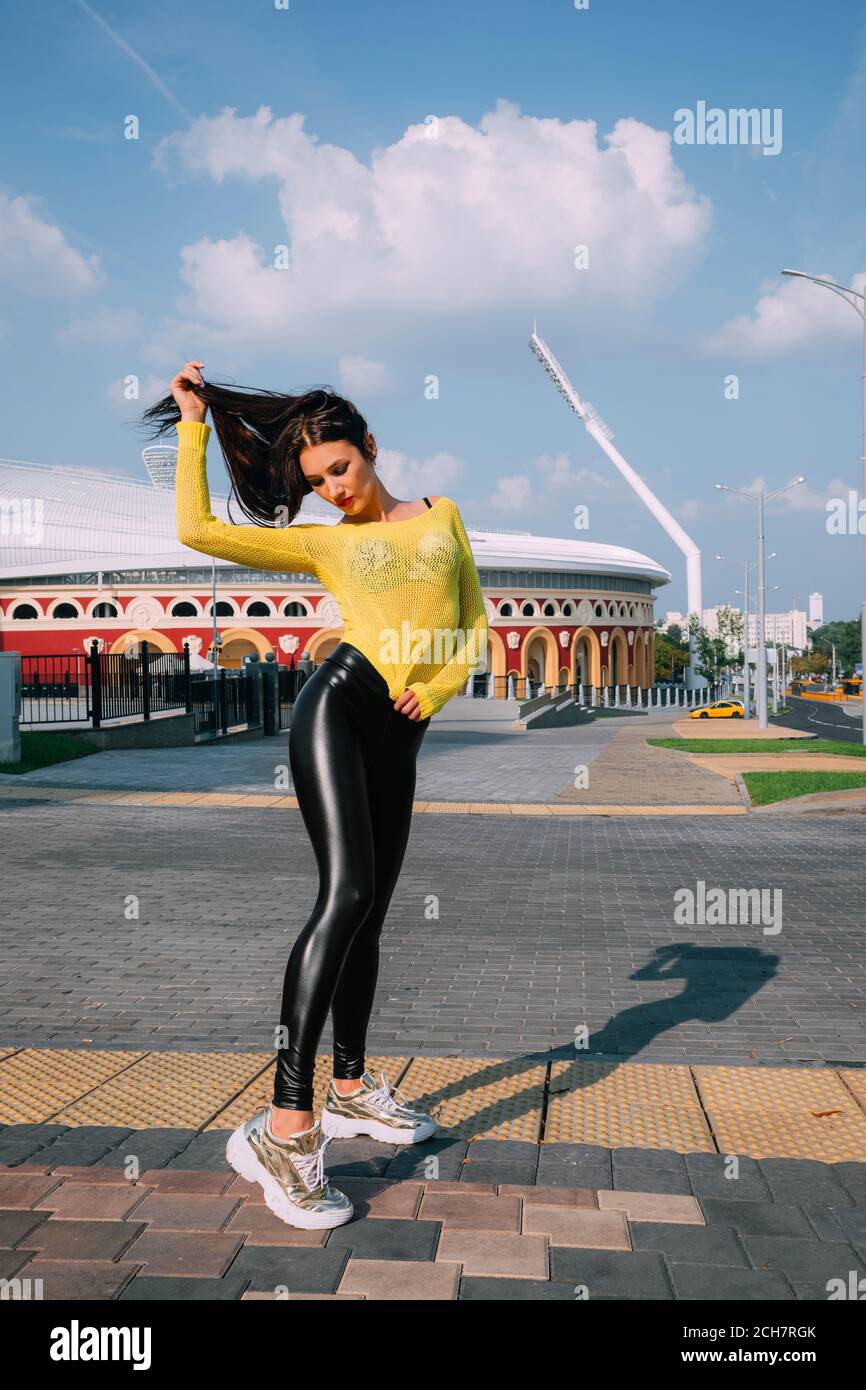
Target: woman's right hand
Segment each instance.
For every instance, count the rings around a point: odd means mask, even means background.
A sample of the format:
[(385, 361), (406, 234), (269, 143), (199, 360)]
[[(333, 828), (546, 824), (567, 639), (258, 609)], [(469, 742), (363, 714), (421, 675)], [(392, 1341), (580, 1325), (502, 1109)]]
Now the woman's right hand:
[(190, 383), (205, 385), (200, 370), (204, 363), (195, 361), (188, 361), (170, 384), (170, 391), (180, 410), (182, 420), (205, 422), (207, 407), (196, 392), (190, 389)]

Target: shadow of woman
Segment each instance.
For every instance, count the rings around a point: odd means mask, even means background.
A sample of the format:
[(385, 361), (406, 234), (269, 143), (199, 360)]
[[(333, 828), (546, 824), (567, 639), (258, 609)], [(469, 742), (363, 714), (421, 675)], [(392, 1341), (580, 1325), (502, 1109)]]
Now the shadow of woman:
[[(657, 948), (652, 958), (628, 977), (640, 981), (685, 979), (685, 988), (672, 998), (643, 1002), (613, 1016), (599, 1031), (589, 1033), (585, 1049), (571, 1042), (516, 1058), (482, 1063), (464, 1076), (414, 1095), (412, 1104), (428, 1111), (440, 1103), (510, 1079), (509, 1117), (512, 1122), (541, 1108), (540, 1070), (547, 1062), (588, 1060), (609, 1062), (613, 1069), (661, 1034), (691, 1021), (710, 1023), (728, 1020), (777, 973), (780, 957), (755, 947), (701, 947), (685, 940)], [(570, 1089), (576, 1091), (595, 1084), (598, 1076), (578, 1070), (558, 1076), (554, 1092), (560, 1097)], [(501, 1122), (498, 1101), (472, 1111), (471, 1124), (477, 1135)], [(456, 1136), (446, 1130), (420, 1147), (427, 1153), (453, 1143)], [(514, 1086), (514, 1079), (525, 1075), (525, 1090)]]

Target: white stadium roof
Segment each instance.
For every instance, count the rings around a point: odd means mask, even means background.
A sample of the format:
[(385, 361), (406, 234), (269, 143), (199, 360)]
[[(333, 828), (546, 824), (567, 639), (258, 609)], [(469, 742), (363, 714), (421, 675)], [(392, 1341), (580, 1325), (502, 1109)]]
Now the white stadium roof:
[[(174, 490), (155, 488), (151, 483), (110, 476), (102, 472), (0, 459), (0, 581), (95, 571), (198, 568), (210, 558), (181, 544), (176, 535)], [(648, 557), (630, 549), (576, 539), (540, 536), (524, 531), (487, 530), (465, 523), (478, 568), (583, 572), (636, 577), (657, 586), (670, 582), (670, 573)], [(336, 510), (312, 506), (306, 500), (297, 520), (339, 525)], [(213, 515), (229, 522), (225, 498), (210, 494)], [(250, 524), (235, 499), (233, 507), (234, 521)], [(235, 562), (216, 559), (217, 568), (238, 568)]]

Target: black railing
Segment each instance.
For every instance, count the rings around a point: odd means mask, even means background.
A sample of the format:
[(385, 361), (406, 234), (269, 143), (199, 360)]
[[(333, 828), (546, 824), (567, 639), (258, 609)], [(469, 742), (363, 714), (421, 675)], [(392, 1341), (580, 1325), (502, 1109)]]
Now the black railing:
[(20, 723), (28, 724), (72, 722), (87, 722), (91, 714), (87, 657), (83, 652), (63, 655), (22, 655), (21, 662), (22, 697)]
[(276, 692), (277, 714), (276, 723), (280, 731), (287, 729), (290, 725), (292, 708), (296, 698), (308, 678), (308, 674), (304, 670), (292, 669), (280, 666), (277, 670), (277, 688)]
[(94, 728), (100, 728), (103, 720), (141, 717), (146, 722), (152, 714), (171, 710), (191, 711), (189, 649), (186, 643), (182, 653), (152, 652), (147, 641), (134, 644), (121, 653), (100, 653), (95, 639), (87, 660), (88, 668), (92, 723)]
[(215, 678), (213, 672), (196, 675), (191, 680), (191, 707), (194, 718), (194, 731), (196, 735), (218, 737), (241, 727), (255, 727), (261, 723), (260, 683), (257, 677), (243, 670), (219, 668)]

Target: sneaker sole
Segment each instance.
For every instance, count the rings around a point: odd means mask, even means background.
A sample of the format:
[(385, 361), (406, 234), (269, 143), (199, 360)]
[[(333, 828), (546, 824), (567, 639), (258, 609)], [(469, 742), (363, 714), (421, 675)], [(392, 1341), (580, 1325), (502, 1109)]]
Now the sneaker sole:
[(323, 1109), (320, 1121), (322, 1132), (329, 1137), (347, 1138), (365, 1136), (396, 1145), (406, 1145), (421, 1142), (431, 1137), (439, 1127), (437, 1123), (431, 1122), (416, 1126), (413, 1130), (393, 1128), (383, 1122), (355, 1120)]
[(262, 1187), (265, 1203), (274, 1215), (287, 1224), (304, 1229), (330, 1228), (349, 1222), (354, 1214), (353, 1206), (334, 1212), (315, 1212), (304, 1210), (291, 1201), (283, 1188), (261, 1163), (244, 1134), (244, 1125), (240, 1125), (230, 1136), (226, 1145), (226, 1158), (233, 1169), (247, 1181), (258, 1184)]

